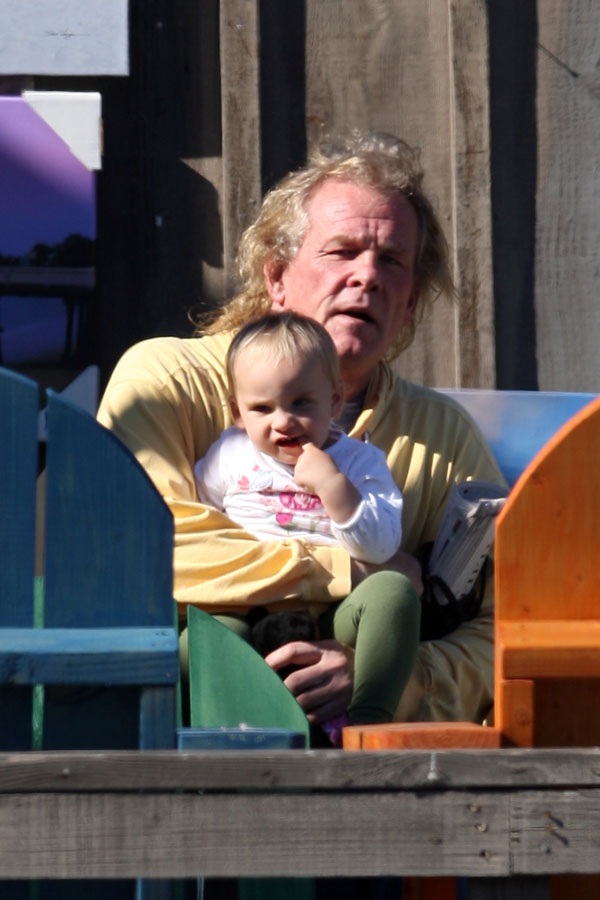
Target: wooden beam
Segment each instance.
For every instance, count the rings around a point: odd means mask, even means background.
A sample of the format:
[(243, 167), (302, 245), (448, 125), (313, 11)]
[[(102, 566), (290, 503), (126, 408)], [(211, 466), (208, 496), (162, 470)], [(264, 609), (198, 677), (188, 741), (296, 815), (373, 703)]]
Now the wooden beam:
[[(157, 878), (209, 876), (351, 876), (419, 874), (509, 875), (509, 810), (507, 796), (495, 793), (433, 792), (422, 795), (407, 793), (401, 797), (379, 792), (328, 795), (309, 793), (266, 793), (225, 795), (210, 793), (136, 794), (34, 794), (0, 797), (0, 877), (64, 878), (143, 877)], [(592, 833), (588, 833), (587, 844), (593, 843)]]
[(16, 684), (153, 684), (176, 683), (178, 675), (178, 643), (174, 629), (160, 629), (149, 627), (116, 628), (0, 628), (0, 682)]
[(258, 0), (221, 0), (220, 9), (223, 192), (222, 199), (223, 241), (226, 293), (231, 294), (235, 289), (235, 260), (241, 234), (257, 215), (261, 199), (261, 176), (259, 77), (259, 23)]
[(450, 152), (452, 156), (453, 206), (452, 220), (453, 230), (451, 241), (455, 265), (455, 280), (458, 293), (457, 340), (457, 383), (464, 387), (495, 387), (495, 350), (492, 257), (488, 73), (488, 49), (486, 5), (476, 0), (449, 0), (450, 77), (451, 85), (451, 133)]
[(305, 789), (322, 793), (374, 791), (378, 789), (390, 792), (445, 790), (543, 790), (552, 791), (600, 788), (600, 748), (584, 749), (538, 749), (344, 752), (340, 751), (198, 751), (190, 752), (152, 751), (73, 751), (0, 754), (0, 795), (9, 793), (103, 791), (234, 791), (295, 791)]

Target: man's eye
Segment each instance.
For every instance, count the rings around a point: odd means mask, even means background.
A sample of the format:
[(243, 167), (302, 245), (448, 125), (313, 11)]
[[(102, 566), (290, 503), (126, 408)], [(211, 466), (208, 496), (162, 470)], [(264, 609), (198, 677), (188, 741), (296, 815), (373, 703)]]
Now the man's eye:
[(343, 259), (350, 259), (355, 257), (357, 252), (356, 249), (348, 247), (336, 247), (334, 248), (330, 248), (327, 255), (331, 257), (335, 257)]
[(381, 257), (384, 263), (396, 266), (404, 266), (404, 261), (402, 257), (399, 257), (392, 254), (385, 254)]

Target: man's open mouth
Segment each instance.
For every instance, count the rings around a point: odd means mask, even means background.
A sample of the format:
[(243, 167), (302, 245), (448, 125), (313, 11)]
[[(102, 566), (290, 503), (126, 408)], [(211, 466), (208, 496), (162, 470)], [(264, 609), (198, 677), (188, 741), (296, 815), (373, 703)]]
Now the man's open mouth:
[(374, 324), (374, 320), (372, 315), (366, 310), (358, 309), (350, 309), (346, 310), (340, 310), (338, 314), (359, 320), (370, 324)]

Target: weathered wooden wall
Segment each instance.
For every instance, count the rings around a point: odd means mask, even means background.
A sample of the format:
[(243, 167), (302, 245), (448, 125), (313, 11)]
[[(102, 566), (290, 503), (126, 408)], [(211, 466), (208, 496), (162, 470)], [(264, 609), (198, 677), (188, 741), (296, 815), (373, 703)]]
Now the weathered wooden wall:
[(596, 349), (600, 336), (600, 312), (596, 297), (600, 187), (597, 60), (600, 56), (600, 6), (591, 0), (343, 0), (130, 0), (130, 73), (127, 78), (35, 77), (35, 88), (92, 89), (103, 92), (104, 166), (99, 178), (99, 286), (94, 325), (96, 360), (102, 363), (104, 378), (126, 345), (151, 334), (191, 333), (185, 312), (195, 304), (211, 307), (233, 289), (232, 264), (239, 235), (257, 208), (263, 191), (302, 160), (319, 132), (361, 127), (393, 131), (421, 148), (426, 178), (450, 240), (460, 300), (454, 305), (440, 299), (397, 366), (403, 375), (430, 384), (600, 391)]
[(535, 297), (538, 369), (540, 388), (600, 391), (600, 5), (592, 0), (538, 0), (539, 50), (537, 60), (537, 84), (538, 156)]

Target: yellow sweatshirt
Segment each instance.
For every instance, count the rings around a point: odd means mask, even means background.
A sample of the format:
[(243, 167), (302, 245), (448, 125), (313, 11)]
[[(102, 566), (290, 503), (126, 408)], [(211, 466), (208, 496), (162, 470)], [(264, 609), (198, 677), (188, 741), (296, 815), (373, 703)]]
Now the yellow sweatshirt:
[[(350, 592), (350, 558), (338, 547), (313, 547), (302, 540), (258, 541), (217, 511), (199, 503), (192, 469), (225, 427), (232, 425), (224, 365), (230, 334), (187, 339), (160, 338), (144, 341), (127, 351), (117, 365), (104, 394), (98, 414), (99, 421), (114, 432), (139, 460), (170, 508), (175, 521), (174, 592), (183, 614), (188, 603), (213, 612), (240, 612), (254, 605), (274, 604), (278, 607), (309, 608), (313, 615)], [(385, 452), (392, 473), (404, 496), (402, 549), (412, 553), (435, 536), (451, 484), (472, 478), (504, 483), (493, 456), (469, 415), (449, 398), (401, 379), (381, 363), (369, 386), (363, 410), (350, 435), (365, 437)], [(491, 707), (493, 683), (493, 600), (490, 581), (480, 615), (441, 640), (421, 643), (415, 669), (396, 715), (397, 720), (481, 720)]]

